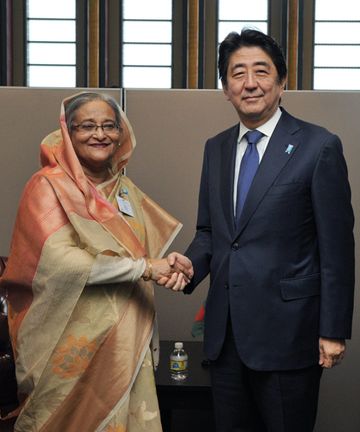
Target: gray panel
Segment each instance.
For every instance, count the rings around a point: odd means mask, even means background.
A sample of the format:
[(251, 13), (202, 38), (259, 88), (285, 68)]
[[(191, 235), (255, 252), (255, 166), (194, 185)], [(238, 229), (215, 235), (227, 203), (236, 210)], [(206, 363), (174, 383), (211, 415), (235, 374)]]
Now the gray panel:
[[(128, 90), (126, 94), (126, 109), (138, 142), (137, 148), (128, 168), (128, 176), (162, 206), (183, 222), (184, 227), (170, 249), (183, 251), (194, 234), (198, 191), (203, 149), (207, 138), (232, 125), (237, 121), (236, 113), (220, 91), (212, 90), (172, 90)], [(60, 104), (63, 98), (74, 93), (77, 89), (37, 89), (0, 87), (1, 151), (0, 191), (2, 202), (0, 210), (0, 254), (7, 255), (12, 227), (20, 194), (26, 181), (38, 167), (39, 144), (43, 137), (58, 127)], [(359, 214), (360, 206), (360, 156), (358, 132), (359, 128), (360, 92), (286, 92), (282, 102), (289, 112), (306, 120), (323, 125), (341, 137), (349, 169), (355, 215)], [(356, 432), (360, 430), (360, 411), (358, 407), (358, 394), (360, 387), (360, 375), (358, 371), (360, 360), (360, 320), (358, 312), (359, 297), (357, 292), (353, 337), (349, 343), (347, 356), (342, 366), (325, 372), (321, 391), (319, 415), (316, 432)], [(191, 340), (191, 325), (196, 311), (206, 295), (207, 281), (190, 296), (166, 291), (158, 286), (156, 290), (156, 297), (160, 328), (160, 336), (165, 339)], [(120, 100), (120, 90), (103, 90)], [(359, 257), (359, 223), (355, 229), (357, 244), (357, 257)]]
[[(205, 140), (222, 129), (229, 127), (238, 121), (231, 105), (227, 103), (221, 91), (184, 91), (180, 90), (166, 91), (147, 91), (127, 90), (125, 94), (125, 108), (129, 119), (133, 126), (137, 142), (137, 147), (126, 172), (132, 180), (152, 198), (184, 224), (183, 229), (169, 250), (183, 251), (192, 239), (195, 231), (198, 192), (203, 151)], [(206, 295), (209, 281), (205, 281), (191, 296), (164, 290), (161, 286), (156, 288), (156, 296), (160, 335), (162, 339), (168, 340), (172, 339), (191, 340), (191, 326), (195, 315)]]
[[(130, 90), (125, 93), (127, 114), (133, 126), (138, 143), (138, 147), (128, 167), (128, 175), (146, 192), (160, 204), (183, 222), (184, 227), (170, 250), (184, 250), (194, 234), (199, 182), (204, 144), (207, 138), (232, 125), (238, 120), (232, 107), (225, 99), (221, 91), (151, 91)], [(360, 206), (360, 172), (359, 131), (360, 93), (338, 92), (287, 92), (283, 98), (283, 105), (290, 113), (304, 119), (324, 126), (341, 137), (348, 165), (353, 194), (353, 202), (355, 214), (359, 214)], [(349, 342), (347, 355), (342, 366), (330, 371), (325, 371), (322, 383), (318, 421), (315, 432), (356, 432), (360, 430), (360, 412), (358, 408), (358, 394), (360, 387), (358, 367), (360, 363), (360, 326), (358, 308), (355, 309), (353, 339)], [(160, 338), (167, 339), (191, 340), (191, 326), (196, 310), (206, 295), (208, 282), (204, 282), (190, 297), (166, 291), (159, 286), (156, 291), (157, 307), (159, 320)], [(360, 234), (358, 222), (355, 231), (358, 246)], [(358, 293), (356, 299), (356, 307), (359, 303)]]
[[(43, 138), (54, 130), (59, 128), (59, 118), (61, 102), (64, 98), (86, 89), (67, 88), (51, 89), (44, 88), (40, 89), (12, 87), (0, 87), (0, 103), (1, 139), (0, 158), (1, 162), (0, 185), (1, 206), (0, 215), (0, 255), (8, 255), (13, 224), (15, 219), (18, 202), (25, 183), (40, 166), (39, 157), (39, 145)], [(121, 91), (107, 89), (102, 91), (112, 95), (117, 101), (121, 101)], [(90, 89), (96, 91), (100, 89)]]
[(289, 112), (308, 121), (322, 125), (339, 136), (342, 140), (345, 157), (347, 161), (352, 192), (352, 201), (356, 220), (355, 228), (357, 281), (355, 295), (355, 304), (352, 340), (348, 342), (346, 357), (342, 365), (330, 371), (325, 371), (322, 382), (318, 420), (316, 432), (356, 432), (360, 430), (359, 392), (360, 388), (360, 374), (359, 370), (360, 358), (360, 322), (359, 307), (360, 301), (358, 280), (360, 260), (360, 228), (359, 224), (360, 204), (360, 156), (359, 135), (360, 92), (293, 92), (285, 93), (283, 104)]

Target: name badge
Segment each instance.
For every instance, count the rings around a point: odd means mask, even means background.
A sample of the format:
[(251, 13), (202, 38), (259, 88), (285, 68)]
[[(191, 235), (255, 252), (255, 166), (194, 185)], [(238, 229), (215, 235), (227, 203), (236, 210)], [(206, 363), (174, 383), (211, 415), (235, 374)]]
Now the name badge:
[(130, 202), (127, 200), (121, 197), (117, 196), (117, 200), (120, 211), (124, 214), (134, 217), (134, 213)]

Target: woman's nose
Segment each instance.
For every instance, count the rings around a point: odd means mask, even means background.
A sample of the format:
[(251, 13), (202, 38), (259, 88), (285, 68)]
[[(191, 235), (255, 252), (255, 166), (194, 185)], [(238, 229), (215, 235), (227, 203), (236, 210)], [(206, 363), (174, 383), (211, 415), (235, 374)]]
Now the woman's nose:
[(94, 135), (99, 139), (104, 139), (106, 136), (102, 127), (102, 126), (97, 125), (93, 133), (93, 135)]

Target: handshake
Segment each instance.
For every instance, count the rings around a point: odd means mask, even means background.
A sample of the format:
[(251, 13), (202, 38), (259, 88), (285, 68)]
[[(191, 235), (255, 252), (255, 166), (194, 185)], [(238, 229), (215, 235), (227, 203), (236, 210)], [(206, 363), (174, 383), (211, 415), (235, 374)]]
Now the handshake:
[(171, 252), (166, 258), (160, 259), (147, 259), (147, 264), (146, 269), (142, 277), (146, 280), (150, 279), (154, 281), (159, 285), (174, 291), (182, 291), (192, 278), (194, 273), (192, 263), (188, 258), (181, 254), (176, 252)]

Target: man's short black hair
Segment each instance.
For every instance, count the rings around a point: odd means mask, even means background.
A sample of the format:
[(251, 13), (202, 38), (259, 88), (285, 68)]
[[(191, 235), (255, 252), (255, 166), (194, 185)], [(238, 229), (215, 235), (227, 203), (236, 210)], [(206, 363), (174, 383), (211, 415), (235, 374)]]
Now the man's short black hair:
[(287, 67), (281, 48), (273, 38), (257, 30), (251, 29), (243, 29), (241, 33), (233, 32), (229, 33), (219, 46), (219, 55), (218, 66), (220, 79), (225, 87), (227, 84), (227, 73), (230, 57), (234, 52), (243, 47), (259, 47), (271, 58), (277, 70), (279, 83), (285, 79), (287, 75)]

